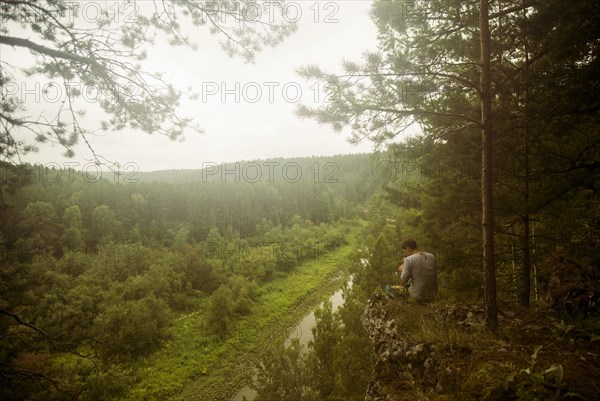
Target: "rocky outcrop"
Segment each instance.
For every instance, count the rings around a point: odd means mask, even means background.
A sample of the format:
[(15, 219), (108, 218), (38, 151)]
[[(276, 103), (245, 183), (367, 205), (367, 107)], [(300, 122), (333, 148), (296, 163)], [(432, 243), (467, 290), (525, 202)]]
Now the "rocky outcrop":
[(369, 334), (373, 347), (373, 367), (365, 401), (411, 401), (422, 399), (450, 401), (461, 400), (501, 401), (508, 400), (523, 401), (550, 399), (565, 401), (600, 399), (600, 386), (590, 386), (589, 382), (600, 383), (600, 334), (595, 325), (579, 327), (561, 320), (551, 309), (529, 310), (504, 304), (499, 313), (501, 334), (483, 331), (483, 308), (481, 304), (465, 304), (439, 303), (423, 306), (404, 300), (391, 300), (382, 295), (375, 295), (368, 302), (363, 315), (363, 323)]
[(373, 345), (373, 369), (371, 382), (367, 390), (366, 401), (400, 400), (414, 400), (414, 390), (425, 388), (432, 392), (442, 393), (455, 386), (457, 364), (452, 362), (458, 355), (470, 353), (470, 349), (464, 347), (452, 348), (450, 344), (431, 338), (415, 338), (407, 334), (392, 315), (396, 315), (409, 308), (422, 308), (423, 312), (466, 325), (476, 324), (481, 311), (473, 310), (463, 307), (448, 305), (438, 310), (401, 302), (390, 301), (385, 296), (375, 295), (368, 303), (363, 318), (363, 323), (368, 331)]

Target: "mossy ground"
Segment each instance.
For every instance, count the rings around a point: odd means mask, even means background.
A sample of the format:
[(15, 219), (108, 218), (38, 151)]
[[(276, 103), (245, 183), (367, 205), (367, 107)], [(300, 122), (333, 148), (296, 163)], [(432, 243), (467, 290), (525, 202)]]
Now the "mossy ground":
[[(434, 370), (440, 374), (440, 378), (422, 377), (407, 369), (404, 373), (398, 372), (398, 383), (386, 383), (389, 388), (396, 388), (390, 399), (436, 400), (453, 401), (476, 400), (496, 401), (507, 400), (600, 400), (600, 325), (596, 319), (564, 320), (548, 309), (539, 308), (524, 309), (514, 305), (501, 305), (500, 319), (501, 325), (499, 334), (486, 331), (482, 323), (483, 307), (477, 304), (453, 304), (441, 301), (425, 306), (407, 304), (405, 300), (390, 301), (384, 306), (390, 319), (395, 321), (402, 338), (413, 344), (429, 344), (431, 349), (442, 350), (435, 357), (439, 366)], [(445, 386), (435, 388), (436, 380)]]

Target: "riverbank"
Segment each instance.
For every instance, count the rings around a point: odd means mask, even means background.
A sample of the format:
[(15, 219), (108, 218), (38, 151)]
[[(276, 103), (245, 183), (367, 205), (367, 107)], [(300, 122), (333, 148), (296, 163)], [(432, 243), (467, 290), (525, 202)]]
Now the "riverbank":
[[(324, 302), (331, 302), (333, 312), (342, 307), (345, 301), (344, 296), (345, 288), (352, 288), (352, 275), (348, 280), (330, 296), (326, 297), (322, 302), (312, 308), (311, 312), (304, 316), (289, 333), (284, 342), (285, 347), (289, 347), (294, 340), (298, 341), (304, 352), (308, 352), (309, 344), (314, 338), (312, 330), (315, 328), (316, 320), (315, 311), (323, 306)], [(247, 385), (240, 389), (230, 401), (251, 401), (255, 399), (257, 392), (255, 388), (251, 385)], [(255, 376), (252, 380), (256, 380)]]
[(323, 254), (299, 266), (291, 274), (260, 286), (261, 297), (253, 307), (251, 315), (236, 322), (225, 341), (217, 343), (206, 334), (204, 313), (198, 312), (181, 317), (173, 326), (173, 337), (162, 350), (143, 361), (137, 368), (143, 378), (135, 384), (122, 400), (150, 400), (167, 399), (173, 401), (214, 401), (229, 400), (240, 389), (251, 382), (254, 365), (265, 353), (269, 346), (285, 339), (297, 322), (322, 301), (340, 288), (348, 277), (348, 258), (356, 246), (356, 238), (361, 229), (358, 225), (346, 235), (347, 244), (327, 254)]

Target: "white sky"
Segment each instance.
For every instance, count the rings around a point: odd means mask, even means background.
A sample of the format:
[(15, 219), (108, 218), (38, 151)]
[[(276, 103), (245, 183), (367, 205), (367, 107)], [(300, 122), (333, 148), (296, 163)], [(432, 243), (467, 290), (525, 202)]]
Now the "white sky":
[[(274, 48), (267, 48), (257, 56), (254, 64), (245, 64), (240, 57), (229, 58), (220, 47), (215, 36), (202, 33), (197, 52), (184, 48), (157, 47), (151, 52), (145, 65), (149, 71), (162, 71), (177, 88), (185, 89), (190, 86), (201, 95), (199, 99), (187, 101), (181, 107), (183, 116), (193, 116), (204, 130), (204, 134), (187, 134), (184, 142), (171, 141), (160, 135), (149, 135), (128, 130), (89, 138), (97, 153), (119, 164), (135, 163), (141, 171), (202, 168), (202, 163), (221, 163), (241, 160), (366, 152), (371, 150), (372, 144), (367, 142), (352, 146), (347, 142), (348, 132), (338, 135), (328, 126), (319, 126), (311, 120), (301, 120), (292, 113), (297, 105), (289, 100), (297, 96), (302, 104), (313, 104), (316, 93), (323, 103), (323, 92), (309, 89), (310, 85), (297, 75), (295, 69), (308, 64), (315, 64), (330, 72), (340, 72), (342, 59), (358, 61), (364, 51), (376, 49), (376, 28), (367, 14), (371, 1), (365, 0), (348, 1), (298, 1), (302, 8), (297, 31)], [(90, 154), (81, 144), (74, 160), (63, 158), (59, 147), (41, 146), (39, 153), (27, 156), (26, 160), (33, 163), (62, 163), (70, 161), (85, 163)], [(258, 94), (257, 89), (262, 91), (259, 100), (253, 103)], [(224, 95), (222, 87), (233, 91)], [(282, 88), (287, 85), (287, 94)], [(296, 92), (299, 84), (302, 91)]]

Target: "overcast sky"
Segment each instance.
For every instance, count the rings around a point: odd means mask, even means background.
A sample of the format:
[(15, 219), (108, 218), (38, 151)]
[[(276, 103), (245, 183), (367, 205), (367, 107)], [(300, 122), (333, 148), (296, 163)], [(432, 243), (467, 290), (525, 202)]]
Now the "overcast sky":
[[(298, 18), (298, 30), (276, 47), (266, 49), (257, 56), (254, 64), (245, 64), (241, 58), (227, 56), (213, 36), (199, 32), (200, 37), (198, 50), (157, 46), (150, 53), (145, 65), (149, 71), (163, 71), (175, 86), (181, 88), (191, 87), (201, 95), (198, 99), (186, 101), (181, 108), (183, 116), (193, 116), (205, 132), (201, 134), (187, 134), (184, 142), (171, 141), (162, 136), (126, 131), (90, 137), (92, 144), (97, 153), (120, 164), (135, 163), (141, 171), (202, 168), (202, 163), (221, 163), (242, 160), (365, 152), (372, 150), (371, 143), (352, 145), (347, 142), (348, 133), (337, 134), (329, 126), (318, 126), (314, 121), (298, 119), (293, 112), (298, 103), (311, 104), (325, 102), (323, 90), (306, 82), (296, 74), (296, 69), (306, 64), (317, 64), (327, 71), (339, 71), (342, 59), (359, 61), (364, 51), (376, 49), (376, 28), (367, 14), (371, 1), (298, 1), (303, 13)], [(41, 148), (40, 152), (27, 158), (30, 162), (62, 164), (66, 160), (60, 156), (61, 149), (47, 146)], [(84, 162), (91, 155), (81, 145), (74, 161)]]

